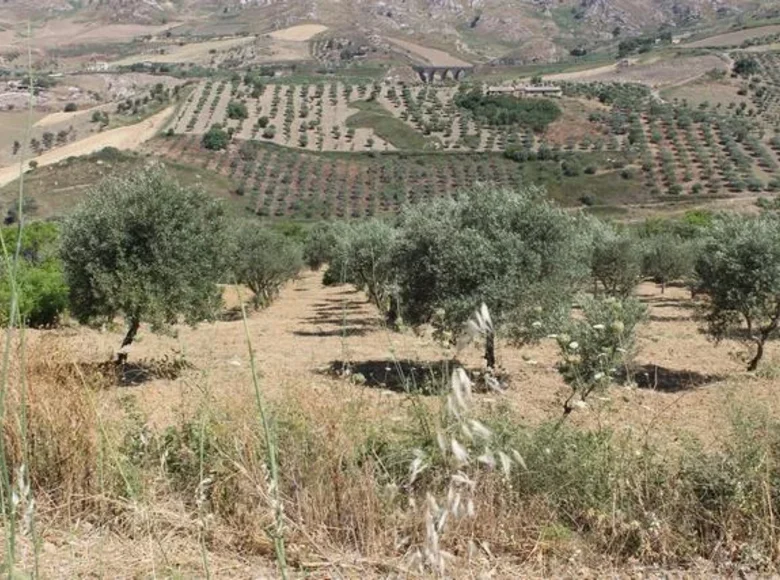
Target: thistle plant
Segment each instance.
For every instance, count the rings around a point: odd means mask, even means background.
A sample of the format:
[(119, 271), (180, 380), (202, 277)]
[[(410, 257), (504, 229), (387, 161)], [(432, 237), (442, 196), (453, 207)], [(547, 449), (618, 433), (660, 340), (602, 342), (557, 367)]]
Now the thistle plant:
[(604, 388), (613, 380), (620, 367), (626, 367), (634, 353), (636, 325), (644, 318), (646, 308), (635, 298), (620, 299), (612, 297), (604, 298), (583, 297), (580, 301), (583, 317), (569, 322), (564, 333), (551, 336), (557, 340), (562, 359), (558, 366), (558, 371), (573, 391), (564, 404), (564, 415), (571, 413), (575, 407), (584, 406), (589, 395), (596, 390)]

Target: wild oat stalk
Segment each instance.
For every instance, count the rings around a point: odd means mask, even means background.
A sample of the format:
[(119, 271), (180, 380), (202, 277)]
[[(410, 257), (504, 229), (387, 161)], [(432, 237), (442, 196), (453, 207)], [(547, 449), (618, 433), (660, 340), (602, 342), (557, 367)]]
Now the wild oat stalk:
[[(470, 409), (473, 396), (473, 385), (464, 369), (459, 367), (453, 371), (445, 406), (445, 422), (436, 435), (439, 450), (446, 461), (449, 479), (446, 497), (438, 498), (431, 492), (426, 492), (425, 531), (425, 543), (414, 556), (422, 570), (427, 569), (441, 577), (445, 576), (446, 562), (455, 558), (441, 547), (441, 539), (449, 520), (475, 516), (474, 497), (476, 482), (474, 477), (478, 471), (500, 469), (504, 477), (508, 478), (513, 465), (526, 466), (523, 458), (515, 450), (511, 452), (512, 457), (503, 451), (494, 449), (493, 434), (489, 428), (476, 419), (470, 417)], [(413, 484), (420, 474), (430, 467), (430, 460), (421, 449), (417, 449), (410, 467), (409, 486)], [(491, 318), (484, 304), (476, 314), (473, 323), (474, 328), (484, 327)]]
[(274, 527), (270, 534), (273, 540), (278, 567), (282, 579), (286, 580), (288, 576), (283, 531), (284, 533), (284, 515), (279, 483), (279, 471), (276, 442), (268, 417), (267, 412), (260, 388), (255, 357), (248, 326), (245, 306), (239, 292), (243, 324), (249, 354), (251, 371), (257, 409), (260, 417), (266, 443), (267, 457), (270, 473), (269, 489), (274, 515)]
[[(9, 319), (7, 324), (0, 379), (0, 506), (6, 533), (6, 550), (5, 563), (8, 574), (13, 573), (15, 566), (16, 542), (16, 516), (23, 490), (25, 496), (29, 495), (29, 484), (25, 481), (17, 481), (18, 490), (12, 490), (11, 468), (7, 463), (4, 435), (6, 416), (6, 401), (11, 359), (11, 350), (15, 335), (14, 330), (19, 322), (19, 300), (18, 268), (20, 260), (24, 219), (23, 211), (24, 189), (24, 165), (33, 121), (34, 93), (31, 44), (31, 26), (28, 21), (28, 71), (29, 79), (28, 118), (26, 126), (26, 135), (21, 149), (19, 166), (20, 170), (17, 209), (18, 222), (16, 244), (12, 255), (5, 241), (4, 236), (0, 235), (0, 248), (2, 252), (5, 274), (8, 278), (10, 292)], [(29, 531), (34, 530), (33, 517), (34, 503), (30, 500), (25, 503), (25, 519), (29, 524)], [(27, 454), (26, 425), (26, 414), (24, 410), (21, 418), (24, 450), (23, 457)], [(24, 462), (18, 469), (19, 479), (27, 473)], [(26, 399), (26, 393), (22, 392), (23, 406)], [(37, 544), (35, 557), (37, 577)], [(24, 375), (24, 367), (19, 371)]]

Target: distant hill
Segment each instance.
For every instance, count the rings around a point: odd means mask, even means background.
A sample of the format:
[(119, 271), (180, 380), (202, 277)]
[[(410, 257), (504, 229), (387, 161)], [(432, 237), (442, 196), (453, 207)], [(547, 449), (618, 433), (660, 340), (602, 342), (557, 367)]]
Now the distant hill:
[(0, 22), (28, 18), (39, 19), (72, 15), (82, 21), (91, 19), (97, 22), (153, 24), (164, 22), (183, 22), (185, 31), (260, 32), (304, 22), (320, 22), (332, 28), (415, 38), (426, 44), (454, 49), (462, 55), (472, 54), (476, 60), (484, 60), (519, 51), (531, 60), (551, 60), (579, 45), (588, 46), (667, 27), (674, 29), (696, 25), (710, 27), (720, 22), (726, 25), (741, 17), (780, 12), (780, 0), (759, 1), (755, 0), (407, 0), (394, 2), (375, 0), (38, 0), (4, 0), (0, 5)]

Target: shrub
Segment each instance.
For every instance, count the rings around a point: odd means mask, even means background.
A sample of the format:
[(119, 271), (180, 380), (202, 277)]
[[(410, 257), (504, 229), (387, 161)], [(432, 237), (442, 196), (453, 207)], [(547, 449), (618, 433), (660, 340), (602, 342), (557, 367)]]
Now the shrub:
[(748, 370), (755, 370), (763, 356), (765, 341), (777, 336), (780, 323), (780, 217), (771, 213), (765, 213), (755, 218), (740, 216), (722, 216), (713, 226), (696, 263), (697, 285), (698, 290), (706, 293), (709, 299), (704, 305), (708, 333), (718, 341), (741, 329), (737, 334), (741, 340), (754, 343), (756, 348), (755, 356), (748, 362)]
[(365, 290), (371, 300), (385, 316), (389, 323), (395, 323), (397, 316), (397, 302), (394, 297), (394, 273), (392, 269), (392, 261), (398, 238), (398, 231), (386, 222), (376, 219), (346, 225), (339, 229), (328, 270), (325, 275), (325, 281), (331, 283), (352, 283), (359, 289)]
[(454, 101), (457, 106), (471, 111), (478, 120), (490, 125), (519, 125), (526, 126), (537, 132), (542, 132), (553, 122), (561, 116), (561, 111), (557, 104), (547, 99), (537, 98), (518, 98), (506, 95), (485, 95), (479, 88), (466, 92), (460, 92), (455, 96)]
[(529, 188), (518, 191), (478, 187), (460, 192), (454, 199), (439, 199), (409, 208), (403, 213), (399, 246), (395, 261), (404, 321), (414, 324), (433, 322), (445, 337), (460, 331), (477, 307), (484, 302), (493, 318), (486, 336), (485, 357), (489, 368), (495, 367), (494, 334), (503, 331), (519, 344), (537, 339), (567, 315), (573, 289), (586, 273), (581, 268), (583, 261), (577, 224), (574, 219), (545, 200), (540, 190)]
[(226, 148), (230, 138), (227, 132), (219, 124), (215, 124), (202, 136), (202, 143), (205, 148), (211, 150), (221, 150)]
[[(179, 321), (180, 316), (190, 324), (214, 317), (222, 300), (217, 285), (227, 270), (226, 246), (228, 242), (222, 206), (202, 190), (185, 188), (168, 178), (160, 168), (151, 168), (130, 175), (108, 179), (92, 189), (63, 225), (61, 244), (61, 254), (66, 280), (70, 288), (71, 309), (81, 322), (113, 320), (119, 313), (127, 318), (129, 329), (122, 343), (123, 348), (132, 344), (142, 321), (151, 323), (153, 332)], [(124, 362), (128, 355), (120, 353), (118, 361)]]
[(319, 222), (307, 232), (303, 251), (303, 259), (307, 266), (314, 270), (319, 270), (321, 266), (330, 261), (337, 244), (337, 231), (333, 224), (325, 222)]
[(579, 176), (582, 172), (582, 167), (580, 163), (577, 159), (573, 158), (567, 158), (561, 163), (561, 167), (563, 174), (567, 177), (574, 177)]
[(248, 112), (247, 108), (245, 104), (239, 101), (229, 101), (227, 108), (227, 117), (231, 119), (244, 119), (248, 118)]
[(73, 112), (77, 111), (77, 106), (74, 102), (70, 102), (66, 104), (64, 108), (64, 112)]
[(572, 394), (564, 404), (564, 413), (569, 414), (573, 409), (573, 401), (576, 395), (583, 403), (594, 390), (606, 387), (614, 378), (621, 366), (626, 367), (634, 354), (636, 325), (644, 318), (646, 308), (635, 298), (618, 299), (613, 297), (600, 298), (582, 297), (578, 300), (582, 310), (582, 317), (569, 320), (565, 328), (565, 332), (555, 336), (562, 358), (557, 369), (572, 390)]
[[(16, 273), (16, 278), (19, 314), (23, 322), (32, 327), (50, 327), (56, 325), (68, 304), (68, 289), (64, 281), (61, 264), (57, 255), (58, 230), (55, 224), (36, 222), (28, 225), (22, 230), (21, 249), (21, 261)], [(7, 324), (10, 313), (11, 284), (9, 276), (3, 275), (0, 279), (0, 323)], [(2, 234), (5, 239), (6, 247), (15, 248), (19, 232), (19, 228), (3, 228)]]
[(747, 77), (760, 73), (760, 66), (754, 57), (744, 56), (739, 58), (734, 62), (733, 69), (734, 73), (740, 76)]
[(300, 245), (291, 239), (273, 230), (263, 227), (255, 221), (248, 221), (240, 225), (235, 233), (233, 269), (237, 282), (244, 284), (254, 292), (253, 305), (255, 309), (268, 306), (275, 297), (283, 284), (297, 275), (302, 266), (302, 253)]

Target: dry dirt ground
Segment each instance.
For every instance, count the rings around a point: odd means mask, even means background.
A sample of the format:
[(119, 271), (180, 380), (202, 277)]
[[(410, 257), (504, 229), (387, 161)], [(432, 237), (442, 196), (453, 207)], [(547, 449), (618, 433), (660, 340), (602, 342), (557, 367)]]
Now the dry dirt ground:
[[(322, 287), (320, 273), (308, 272), (286, 287), (272, 307), (252, 315), (247, 323), (267, 394), (274, 399), (298, 398), (315, 407), (359, 401), (385, 416), (403, 413), (403, 396), (381, 386), (393, 382), (397, 360), (410, 360), (421, 366), (450, 358), (456, 353), (422, 334), (409, 331), (398, 333), (383, 329), (377, 311), (367, 303), (365, 296), (348, 286)], [(649, 319), (641, 326), (637, 362), (643, 370), (635, 377), (639, 387), (614, 387), (573, 419), (583, 425), (612, 425), (619, 429), (646, 430), (661, 443), (667, 442), (676, 434), (693, 436), (713, 445), (726, 433), (730, 414), (741, 405), (757, 405), (772, 413), (780, 412), (775, 380), (745, 373), (738, 356), (742, 346), (728, 340), (716, 346), (703, 335), (692, 318), (694, 306), (686, 290), (671, 287), (662, 295), (654, 284), (642, 284), (638, 294), (649, 307)], [(149, 359), (180, 351), (199, 371), (200, 379), (212, 385), (214, 397), (234, 397), (250, 388), (250, 372), (242, 321), (236, 320), (180, 328), (176, 337), (156, 336), (144, 329), (131, 357)], [(500, 362), (510, 377), (510, 386), (503, 398), (532, 424), (558, 418), (567, 389), (554, 367), (557, 357), (552, 341), (520, 350), (502, 343), (499, 352)], [(181, 381), (153, 380), (133, 391), (155, 425), (164, 426), (172, 421), (193, 388), (193, 377)], [(81, 329), (39, 333), (39, 338), (66, 340), (80, 356), (92, 360), (107, 360), (121, 341), (121, 333)], [(368, 386), (359, 386), (324, 372), (334, 361), (345, 361), (366, 377)], [(469, 368), (478, 368), (482, 361), (477, 347), (461, 352), (458, 359)], [(780, 348), (770, 345), (764, 366), (775, 370), (780, 362)], [(237, 294), (232, 289), (226, 293), (227, 302), (237, 303)], [(484, 401), (495, 400), (495, 395), (484, 395)]]
[(761, 27), (748, 29), (714, 36), (684, 45), (689, 48), (710, 47), (724, 47), (737, 46), (746, 40), (775, 34), (780, 32), (780, 25), (770, 25)]
[[(30, 46), (37, 55), (48, 49), (78, 45), (116, 43), (130, 41), (137, 37), (148, 35), (157, 35), (170, 28), (174, 27), (178, 24), (174, 22), (163, 25), (117, 24), (103, 25), (92, 22), (83, 22), (73, 18), (54, 18), (32, 29), (32, 39)], [(12, 26), (0, 33), (0, 53), (25, 51), (28, 45), (26, 23)]]
[(320, 24), (304, 24), (300, 25), (294, 26), (288, 28), (275, 31), (269, 34), (270, 37), (278, 40), (289, 41), (304, 42), (309, 40), (318, 34), (328, 29), (328, 27)]
[(257, 39), (253, 36), (243, 37), (179, 45), (173, 45), (163, 54), (138, 54), (112, 62), (112, 66), (127, 66), (138, 62), (171, 63), (181, 62), (204, 63), (209, 61), (214, 51), (222, 51), (252, 43)]
[[(422, 367), (454, 354), (422, 334), (387, 332), (364, 295), (348, 287), (322, 287), (320, 273), (307, 272), (286, 287), (272, 307), (250, 316), (247, 325), (261, 375), (261, 387), (266, 397), (279, 405), (302, 408), (307, 415), (337, 420), (358, 420), (391, 423), (406, 420), (409, 397), (381, 386), (392, 379), (396, 361), (407, 359)], [(776, 380), (746, 374), (731, 355), (738, 345), (728, 342), (715, 347), (700, 333), (691, 319), (691, 304), (685, 290), (670, 288), (663, 296), (654, 285), (644, 284), (638, 292), (649, 308), (649, 319), (641, 328), (637, 361), (645, 370), (637, 375), (638, 387), (613, 387), (569, 419), (584, 427), (611, 427), (671, 448), (692, 436), (709, 446), (716, 446), (729, 431), (729, 418), (737, 409), (759, 407), (772, 415), (780, 412)], [(251, 407), (253, 398), (249, 357), (241, 319), (179, 328), (176, 336), (155, 336), (144, 327), (130, 359), (160, 360), (165, 355), (181, 353), (195, 368), (176, 380), (154, 379), (139, 385), (100, 391), (98, 404), (101, 409), (115, 409), (120, 400), (132, 397), (155, 430), (189, 417), (205, 394), (216, 404), (235, 409)], [(180, 505), (154, 504), (154, 508), (139, 506), (129, 525), (138, 532), (136, 541), (78, 522), (69, 530), (41, 527), (43, 577), (155, 577), (176, 571), (181, 578), (202, 576), (201, 558), (192, 521)], [(491, 405), (503, 400), (517, 410), (530, 425), (559, 418), (566, 389), (555, 370), (555, 349), (547, 343), (520, 351), (501, 343), (499, 356), (512, 381), (505, 395), (478, 395), (478, 404)], [(78, 363), (107, 360), (121, 341), (121, 332), (67, 328), (51, 331), (29, 331), (29, 348), (60, 346)], [(261, 556), (242, 558), (216, 548), (207, 554), (212, 578), (274, 578), (273, 563)], [(368, 578), (358, 557), (343, 557), (318, 562), (313, 578)], [(585, 570), (575, 569), (558, 577), (671, 578), (715, 576), (689, 569), (684, 575)], [(491, 562), (492, 578), (542, 577), (528, 561), (520, 571), (508, 562)], [(336, 361), (347, 361), (367, 379), (363, 385), (324, 372)], [(478, 367), (481, 353), (474, 347), (459, 356), (467, 367)], [(168, 522), (154, 539), (149, 536), (145, 521)], [(239, 304), (237, 289), (225, 289), (228, 306)], [(769, 350), (767, 366), (777, 368), (778, 347)], [(454, 573), (456, 577), (483, 577), (471, 568)]]
[(414, 59), (423, 63), (435, 66), (470, 66), (470, 63), (453, 56), (444, 51), (427, 47), (405, 40), (394, 38), (387, 38), (388, 41), (411, 55)]
[[(119, 149), (134, 149), (144, 142), (156, 135), (165, 125), (174, 111), (174, 107), (170, 107), (135, 125), (130, 125), (94, 134), (73, 143), (56, 148), (29, 160), (34, 160), (41, 167), (53, 164), (69, 157), (76, 157), (93, 153), (107, 147), (115, 147)], [(18, 163), (0, 168), (0, 188), (17, 179), (21, 173)]]
[(693, 81), (713, 69), (728, 71), (728, 64), (718, 56), (710, 54), (701, 56), (673, 58), (661, 58), (645, 61), (631, 60), (627, 66), (610, 65), (579, 71), (548, 75), (544, 76), (545, 81), (558, 82), (562, 81), (583, 82), (635, 82), (642, 83), (654, 88), (660, 88), (687, 83)]

